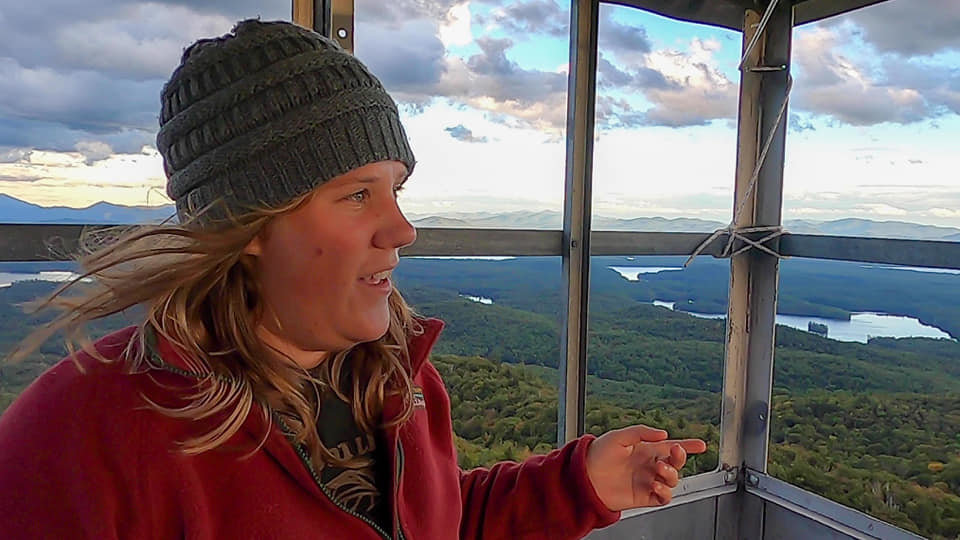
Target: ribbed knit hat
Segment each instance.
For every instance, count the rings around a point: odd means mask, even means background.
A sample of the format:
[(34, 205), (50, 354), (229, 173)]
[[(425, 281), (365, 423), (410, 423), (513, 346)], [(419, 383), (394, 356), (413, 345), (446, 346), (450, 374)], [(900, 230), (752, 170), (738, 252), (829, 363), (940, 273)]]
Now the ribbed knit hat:
[(410, 172), (416, 163), (400, 121), (396, 104), (368, 68), (332, 40), (289, 22), (240, 21), (229, 35), (197, 41), (185, 50), (180, 64), (162, 90), (160, 124), (157, 141), (168, 180), (166, 193), (175, 201), (181, 223), (203, 212), (198, 222), (208, 224), (258, 208), (276, 208), (338, 176), (369, 163), (387, 160), (402, 161)]

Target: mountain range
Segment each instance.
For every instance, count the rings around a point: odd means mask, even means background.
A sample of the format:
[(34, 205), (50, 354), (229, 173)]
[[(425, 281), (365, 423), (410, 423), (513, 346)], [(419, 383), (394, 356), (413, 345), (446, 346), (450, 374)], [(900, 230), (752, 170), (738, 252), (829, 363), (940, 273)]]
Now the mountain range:
[(34, 204), (0, 193), (0, 223), (15, 224), (110, 224), (156, 223), (171, 217), (175, 212), (174, 205), (154, 206), (126, 206), (103, 202), (99, 202), (86, 208), (75, 208), (59, 206), (45, 207)]
[[(100, 202), (85, 208), (55, 207), (43, 207), (0, 193), (0, 223), (19, 224), (57, 223), (62, 224), (111, 224), (156, 223), (175, 215), (175, 206), (126, 206)], [(829, 221), (787, 220), (783, 226), (792, 233), (952, 241), (960, 241), (960, 228), (927, 225), (898, 221), (877, 221), (853, 218)], [(448, 212), (441, 214), (409, 214), (409, 218), (417, 227), (469, 228), (562, 229), (562, 213), (555, 211), (515, 211), (511, 212)], [(726, 225), (720, 222), (693, 218), (671, 218), (655, 217), (621, 218), (593, 216), (593, 229), (600, 231), (695, 232), (711, 232)]]

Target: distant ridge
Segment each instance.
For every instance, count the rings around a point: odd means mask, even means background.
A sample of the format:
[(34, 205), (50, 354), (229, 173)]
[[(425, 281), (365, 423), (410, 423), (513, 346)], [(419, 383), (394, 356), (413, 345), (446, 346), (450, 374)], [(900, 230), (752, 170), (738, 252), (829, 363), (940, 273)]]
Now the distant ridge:
[(0, 194), (0, 223), (27, 224), (121, 224), (156, 223), (167, 219), (175, 213), (174, 205), (155, 206), (126, 206), (100, 202), (85, 208), (53, 207), (44, 207), (23, 201), (8, 195)]
[(805, 220), (786, 220), (785, 227), (791, 232), (801, 234), (825, 234), (843, 236), (855, 236), (956, 241), (960, 240), (960, 229), (949, 227), (927, 225), (898, 221), (876, 221), (852, 218), (847, 218), (825, 222), (821, 222)]
[[(905, 239), (960, 241), (960, 229), (956, 228), (926, 225), (896, 221), (877, 221), (854, 218), (847, 218), (838, 220), (822, 222), (809, 220), (786, 220), (785, 227), (788, 231), (799, 234), (810, 234)], [(516, 211), (504, 213), (477, 212), (473, 213), (458, 212), (435, 215), (410, 215), (411, 220), (416, 226), (429, 227), (556, 229), (562, 228), (562, 215), (558, 212), (548, 211), (530, 212)], [(727, 225), (721, 222), (692, 218), (678, 218), (646, 217), (625, 219), (602, 216), (593, 216), (593, 230), (604, 231), (690, 232), (711, 232)]]
[[(410, 215), (413, 224), (422, 227), (494, 228), (539, 229), (557, 230), (562, 228), (562, 216), (559, 212), (549, 211), (528, 212), (516, 211), (503, 213), (478, 212), (474, 213), (445, 213), (441, 215)], [(622, 219), (602, 216), (594, 216), (592, 222), (594, 230), (636, 231), (709, 232), (725, 225), (719, 222), (690, 218), (661, 218), (663, 217)]]
[[(85, 208), (44, 207), (26, 202), (8, 195), (0, 194), (0, 223), (45, 223), (128, 224), (160, 222), (175, 214), (175, 205), (156, 206), (126, 206), (100, 202)], [(785, 227), (788, 231), (799, 234), (810, 234), (949, 241), (960, 242), (960, 228), (925, 225), (898, 221), (877, 221), (854, 218), (847, 218), (832, 221), (786, 220)], [(514, 211), (501, 213), (491, 212), (447, 212), (440, 214), (412, 214), (408, 216), (416, 226), (446, 228), (500, 228), (557, 230), (562, 228), (562, 214), (555, 211)], [(656, 217), (618, 218), (603, 216), (593, 216), (593, 230), (663, 232), (711, 232), (726, 225), (720, 222), (693, 218), (670, 218)]]

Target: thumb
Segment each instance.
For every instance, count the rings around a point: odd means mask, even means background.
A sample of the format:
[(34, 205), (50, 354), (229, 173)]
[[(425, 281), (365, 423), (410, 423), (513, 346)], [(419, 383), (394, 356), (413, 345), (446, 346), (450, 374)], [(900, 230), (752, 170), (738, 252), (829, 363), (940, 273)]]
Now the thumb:
[(658, 442), (667, 439), (668, 435), (666, 431), (649, 427), (644, 425), (635, 425), (620, 429), (611, 431), (607, 433), (612, 443), (624, 446), (631, 446), (643, 442)]

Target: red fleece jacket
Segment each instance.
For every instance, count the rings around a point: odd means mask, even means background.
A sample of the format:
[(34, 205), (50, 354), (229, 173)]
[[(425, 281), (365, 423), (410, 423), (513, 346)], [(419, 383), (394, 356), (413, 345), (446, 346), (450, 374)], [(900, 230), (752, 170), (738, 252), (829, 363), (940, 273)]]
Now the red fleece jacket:
[[(196, 538), (373, 539), (393, 537), (411, 539), (479, 538), (488, 539), (575, 539), (617, 520), (620, 514), (606, 509), (587, 478), (584, 459), (592, 437), (585, 436), (545, 456), (463, 472), (458, 469), (453, 438), (449, 399), (439, 374), (426, 358), (444, 324), (436, 319), (426, 319), (424, 334), (410, 340), (413, 382), (423, 390), (424, 404), (407, 423), (386, 433), (393, 473), (390, 500), (400, 531), (382, 531), (338, 508), (324, 492), (295, 448), (275, 425), (268, 434), (259, 407), (249, 414), (243, 429), (221, 448), (196, 455), (185, 455), (175, 445), (208, 426), (165, 416), (145, 407), (144, 397), (172, 406), (197, 381), (182, 371), (187, 367), (169, 344), (161, 341), (159, 351), (166, 366), (130, 375), (123, 362), (103, 363), (83, 353), (76, 357), (84, 372), (71, 359), (60, 362), (35, 381), (0, 419), (0, 536), (7, 539), (28, 538)], [(135, 329), (128, 328), (101, 339), (95, 346), (106, 358), (118, 358)], [(385, 419), (399, 413), (400, 398), (385, 403)]]

